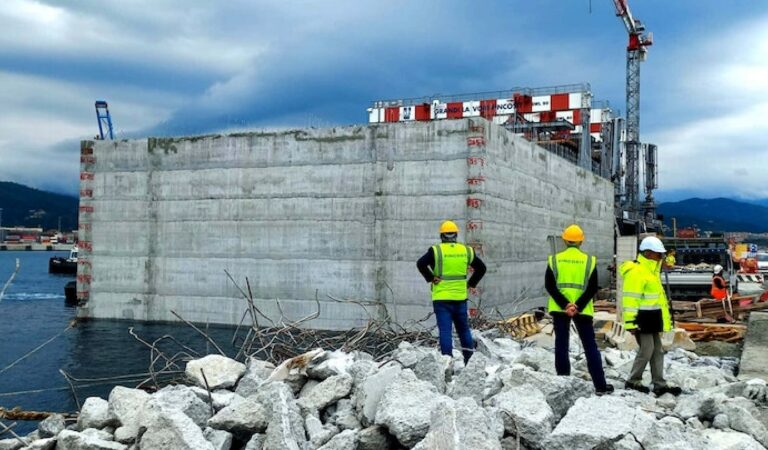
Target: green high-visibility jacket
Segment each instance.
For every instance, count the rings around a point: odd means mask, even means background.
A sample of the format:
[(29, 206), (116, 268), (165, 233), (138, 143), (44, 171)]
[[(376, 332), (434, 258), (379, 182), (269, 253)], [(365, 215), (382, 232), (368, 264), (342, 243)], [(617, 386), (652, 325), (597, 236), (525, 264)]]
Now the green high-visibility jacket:
[[(557, 288), (570, 302), (575, 304), (576, 302), (586, 289), (590, 278), (596, 267), (596, 257), (583, 252), (579, 248), (574, 246), (560, 252), (554, 256), (550, 255), (548, 258), (548, 264), (554, 275), (557, 283)], [(563, 310), (552, 297), (549, 297), (548, 306), (549, 312), (562, 312)], [(592, 299), (580, 313), (589, 316), (594, 316), (594, 307), (593, 302)]]
[(435, 277), (439, 277), (442, 281), (437, 284), (432, 284), (432, 300), (466, 300), (468, 296), (467, 293), (467, 280), (468, 268), (474, 258), (474, 251), (472, 248), (460, 243), (442, 243), (432, 247), (434, 255), (435, 263), (433, 273)]
[(661, 261), (654, 261), (639, 255), (635, 261), (626, 261), (620, 267), (620, 274), (623, 278), (623, 320), (626, 330), (638, 329), (642, 332), (654, 333), (672, 330), (672, 324), (668, 301), (661, 281), (660, 274)]

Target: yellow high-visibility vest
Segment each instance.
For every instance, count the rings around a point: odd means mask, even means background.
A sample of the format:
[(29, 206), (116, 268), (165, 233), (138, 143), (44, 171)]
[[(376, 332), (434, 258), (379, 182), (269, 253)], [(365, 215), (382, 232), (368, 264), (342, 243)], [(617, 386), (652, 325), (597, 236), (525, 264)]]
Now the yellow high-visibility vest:
[(620, 273), (623, 278), (623, 318), (625, 329), (629, 330), (638, 328), (651, 332), (671, 331), (672, 327), (671, 316), (666, 295), (659, 273), (661, 261), (657, 262), (639, 254), (636, 261), (625, 261), (620, 268)]
[(443, 280), (436, 285), (432, 283), (432, 300), (466, 300), (468, 296), (467, 293), (467, 280), (468, 268), (474, 258), (474, 251), (472, 248), (460, 243), (442, 243), (432, 247), (434, 255), (435, 263), (433, 274)]
[[(570, 303), (575, 303), (586, 289), (590, 278), (596, 267), (596, 257), (586, 254), (577, 247), (572, 246), (554, 256), (550, 255), (548, 258), (548, 264), (554, 275), (556, 280), (558, 290), (568, 299)], [(549, 297), (548, 308), (550, 312), (562, 312), (563, 310), (555, 301), (552, 297)], [(580, 313), (585, 315), (594, 316), (594, 306), (591, 298), (589, 302), (586, 306)]]

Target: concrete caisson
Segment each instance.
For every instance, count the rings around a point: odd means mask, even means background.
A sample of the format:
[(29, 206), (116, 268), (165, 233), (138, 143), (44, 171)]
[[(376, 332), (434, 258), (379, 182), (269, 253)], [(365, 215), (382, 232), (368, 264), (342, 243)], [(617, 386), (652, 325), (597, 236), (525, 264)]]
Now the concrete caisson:
[[(85, 303), (79, 313), (84, 317), (175, 322), (174, 311), (189, 321), (238, 324), (247, 305), (223, 271), (228, 271), (241, 285), (248, 276), (258, 308), (274, 320), (279, 319), (278, 299), (286, 321), (312, 314), (319, 300), (320, 316), (305, 325), (323, 329), (342, 329), (362, 325), (369, 317), (360, 306), (333, 301), (328, 294), (338, 299), (380, 300), (389, 316), (404, 324), (430, 312), (429, 288), (415, 269), (415, 261), (438, 239), (437, 228), (443, 219), (454, 219), (462, 228), (461, 239), (472, 244), (490, 268), (473, 303), (507, 313), (544, 303), (543, 276), (550, 245), (546, 239), (574, 221), (580, 224), (588, 235), (584, 248), (598, 256), (602, 281), (613, 249), (613, 184), (487, 121), (479, 119), (389, 124), (165, 139), (83, 142), (81, 186), (81, 263), (77, 290)], [(381, 308), (371, 307), (371, 315), (386, 314)]]

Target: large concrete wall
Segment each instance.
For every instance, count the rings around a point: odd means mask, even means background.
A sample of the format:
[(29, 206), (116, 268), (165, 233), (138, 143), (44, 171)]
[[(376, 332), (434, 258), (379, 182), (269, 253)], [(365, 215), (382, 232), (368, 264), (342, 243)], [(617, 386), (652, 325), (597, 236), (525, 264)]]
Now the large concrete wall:
[(450, 121), (407, 123), (171, 139), (82, 142), (81, 215), (82, 263), (79, 268), (78, 291), (86, 304), (79, 310), (82, 317), (174, 321), (173, 310), (190, 321), (235, 324), (241, 320), (246, 304), (223, 271), (228, 270), (242, 285), (248, 276), (258, 307), (271, 318), (280, 317), (275, 299), (279, 299), (286, 318), (295, 320), (315, 310), (315, 297), (320, 301), (320, 317), (306, 325), (329, 330), (361, 325), (368, 318), (359, 307), (328, 298), (382, 300), (390, 315), (402, 323), (422, 317), (430, 311), (429, 288), (415, 269), (415, 261), (437, 240), (437, 228), (443, 219), (455, 219), (464, 230), (459, 237), (476, 247), (489, 269), (479, 297), (471, 299), (486, 308), (498, 307), (506, 313), (544, 303), (543, 277), (549, 245), (546, 237), (577, 221), (588, 233), (585, 249), (598, 255), (602, 275), (612, 253), (612, 184), (480, 118)]

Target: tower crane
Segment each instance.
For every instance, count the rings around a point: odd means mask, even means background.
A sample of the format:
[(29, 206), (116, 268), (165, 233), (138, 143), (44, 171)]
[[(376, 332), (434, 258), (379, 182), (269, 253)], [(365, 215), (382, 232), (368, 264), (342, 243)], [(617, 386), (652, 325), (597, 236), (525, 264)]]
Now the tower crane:
[[(625, 197), (623, 207), (629, 214), (632, 219), (644, 220), (647, 226), (655, 222), (655, 203), (653, 199), (653, 190), (657, 187), (656, 176), (656, 145), (645, 145), (641, 144), (639, 133), (640, 117), (640, 63), (646, 60), (649, 45), (653, 45), (653, 36), (651, 32), (646, 32), (645, 27), (642, 22), (634, 17), (629, 9), (628, 0), (613, 0), (616, 8), (616, 14), (624, 24), (628, 34), (626, 84), (626, 116), (624, 145), (626, 158), (625, 189)], [(646, 197), (642, 207), (642, 218), (639, 197), (640, 160), (641, 147), (645, 150), (645, 184)]]

